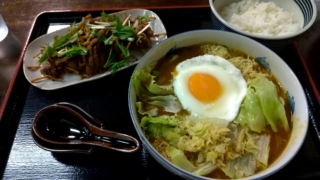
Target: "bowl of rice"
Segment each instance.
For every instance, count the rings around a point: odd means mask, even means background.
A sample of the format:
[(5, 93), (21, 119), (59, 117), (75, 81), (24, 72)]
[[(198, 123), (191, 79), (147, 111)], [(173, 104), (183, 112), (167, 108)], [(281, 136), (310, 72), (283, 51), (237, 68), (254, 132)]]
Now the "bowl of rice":
[(211, 10), (212, 10), (211, 16), (213, 23), (215, 29), (233, 32), (249, 37), (261, 43), (275, 51), (280, 50), (294, 41), (296, 37), (303, 33), (311, 27), (316, 18), (317, 12), (317, 8), (314, 0), (283, 0), (279, 1), (275, 0), (209, 0)]

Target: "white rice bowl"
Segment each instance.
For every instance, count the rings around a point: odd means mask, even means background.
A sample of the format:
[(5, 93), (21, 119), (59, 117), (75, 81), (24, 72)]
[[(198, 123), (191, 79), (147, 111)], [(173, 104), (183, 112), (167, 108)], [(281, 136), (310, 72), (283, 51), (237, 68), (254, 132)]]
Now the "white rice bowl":
[(293, 22), (298, 24), (298, 25), (303, 27), (297, 31), (283, 35), (277, 36), (273, 36), (256, 34), (245, 31), (240, 29), (229, 23), (221, 17), (218, 12), (225, 7), (233, 3), (241, 1), (242, 0), (209, 0), (210, 7), (212, 12), (211, 17), (214, 29), (232, 32), (238, 33), (251, 38), (263, 44), (273, 50), (276, 51), (280, 50), (292, 43), (298, 36), (308, 30), (312, 26), (316, 19), (317, 15), (317, 7), (315, 1), (313, 0), (261, 0), (263, 2), (275, 2), (279, 8), (280, 7), (285, 11), (293, 15)]
[(286, 11), (282, 8), (278, 6), (276, 2), (268, 1), (270, 2), (265, 2), (258, 0), (241, 0), (243, 1), (236, 2), (222, 8), (219, 12), (222, 18), (235, 27), (247, 32), (254, 34), (262, 35), (267, 36), (278, 36), (287, 35), (296, 32), (302, 28), (303, 24), (296, 19), (293, 14)]

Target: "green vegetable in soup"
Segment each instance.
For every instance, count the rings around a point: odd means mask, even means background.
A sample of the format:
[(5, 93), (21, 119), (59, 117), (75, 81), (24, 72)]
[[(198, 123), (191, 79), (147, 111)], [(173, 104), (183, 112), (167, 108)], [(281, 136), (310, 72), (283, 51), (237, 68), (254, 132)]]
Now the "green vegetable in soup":
[(156, 116), (158, 113), (158, 109), (154, 107), (155, 108), (145, 109), (144, 110), (143, 106), (142, 102), (136, 102), (135, 104), (138, 110), (139, 114), (143, 115), (147, 115), (149, 117)]
[(140, 126), (144, 129), (146, 129), (148, 126), (149, 125), (153, 123), (162, 124), (172, 126), (177, 126), (178, 122), (178, 119), (174, 117), (170, 116), (162, 115), (164, 116), (154, 117), (155, 118), (149, 117), (143, 117), (141, 120)]
[(162, 86), (155, 83), (155, 79), (154, 81), (155, 76), (151, 75), (151, 71), (154, 65), (149, 65), (142, 69), (138, 69), (135, 73), (133, 77), (134, 80), (139, 81), (147, 88), (149, 92), (158, 95), (167, 95), (172, 94), (174, 93), (172, 85), (166, 85)]
[(227, 162), (225, 166), (221, 168), (224, 173), (228, 176), (233, 179), (240, 178), (252, 175), (255, 173), (256, 167), (256, 160), (253, 154), (249, 153), (248, 153), (241, 157), (239, 157), (237, 158)]
[(259, 133), (264, 129), (267, 124), (267, 121), (262, 111), (260, 104), (259, 98), (256, 93), (256, 91), (253, 87), (249, 87), (245, 98), (241, 106), (237, 117), (235, 121), (235, 122), (239, 122), (243, 127), (249, 127), (252, 131), (259, 132)]
[(173, 94), (173, 90), (172, 86), (162, 86), (155, 84), (154, 78), (155, 77), (150, 74), (150, 67), (147, 67), (142, 70), (138, 69), (135, 73), (132, 78), (133, 84), (134, 87), (137, 95), (140, 99), (143, 102), (151, 105), (155, 105), (164, 108), (165, 112), (175, 113), (179, 112), (181, 110), (181, 106), (176, 96), (172, 95)]
[(256, 159), (260, 162), (266, 167), (268, 166), (268, 162), (270, 149), (270, 136), (266, 135), (261, 135), (259, 139), (256, 142), (256, 144), (259, 150), (255, 155)]
[(197, 169), (194, 171), (192, 172), (197, 175), (204, 176), (211, 173), (213, 171), (218, 167), (217, 165), (209, 162), (209, 163), (200, 164), (202, 165)]
[(172, 162), (179, 167), (187, 171), (192, 172), (196, 169), (196, 166), (191, 163), (187, 158), (184, 153), (184, 152), (171, 146), (170, 145), (167, 149), (167, 151), (170, 157)]
[(269, 124), (274, 132), (277, 132), (278, 126), (282, 126), (285, 130), (289, 130), (289, 126), (284, 107), (279, 98), (276, 87), (273, 82), (269, 80), (265, 77), (258, 77), (253, 79), (249, 85), (247, 93), (235, 122), (239, 123), (243, 126), (248, 126), (251, 130), (256, 132), (260, 132), (264, 129), (267, 124)]
[(172, 144), (174, 143), (175, 144), (179, 141), (181, 134), (175, 132), (174, 127), (177, 126), (179, 120), (175, 117), (169, 116), (163, 115), (165, 116), (153, 117), (143, 117), (140, 124), (141, 128), (146, 131), (149, 135), (155, 138), (161, 137), (163, 138)]

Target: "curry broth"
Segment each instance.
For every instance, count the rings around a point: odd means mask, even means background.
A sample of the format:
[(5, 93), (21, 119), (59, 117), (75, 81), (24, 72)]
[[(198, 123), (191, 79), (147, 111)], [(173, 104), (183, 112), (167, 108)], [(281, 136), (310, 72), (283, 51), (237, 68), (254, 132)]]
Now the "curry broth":
[[(205, 54), (201, 48), (201, 44), (180, 48), (169, 54), (161, 58), (158, 62), (153, 71), (153, 74), (156, 75), (155, 80), (157, 84), (162, 85), (166, 85), (171, 84), (173, 78), (173, 74), (175, 71), (175, 67), (181, 62), (188, 59)], [(274, 133), (269, 125), (262, 133), (270, 135), (270, 142), (269, 165), (273, 163), (282, 153), (287, 145), (291, 135), (292, 124), (291, 119), (291, 110), (289, 102), (286, 95), (285, 91), (276, 78), (272, 75), (269, 80), (273, 81), (276, 86), (278, 94), (285, 102), (285, 109), (290, 129), (289, 131), (285, 131), (283, 128), (278, 128), (278, 132)], [(208, 177), (229, 179), (219, 168), (208, 175)], [(230, 58), (239, 56), (244, 57), (248, 57), (248, 55), (238, 50), (227, 48), (230, 54)], [(161, 112), (162, 115), (167, 113)], [(256, 172), (260, 172), (258, 168)]]
[(278, 96), (279, 96), (283, 98), (285, 102), (285, 106), (284, 106), (290, 129), (287, 133), (284, 128), (278, 128), (278, 132), (277, 133), (273, 132), (270, 126), (267, 126), (266, 131), (267, 129), (267, 134), (271, 135), (270, 142), (270, 149), (269, 160), (269, 164), (273, 163), (282, 153), (287, 145), (291, 135), (292, 125), (291, 119), (292, 117), (290, 104), (285, 92), (284, 88), (282, 87), (278, 81), (275, 76), (272, 76), (270, 80), (275, 84), (277, 88)]
[(168, 54), (159, 60), (154, 70), (155, 71), (159, 74), (155, 79), (156, 83), (160, 85), (166, 85), (171, 84), (173, 77), (172, 73), (175, 72), (175, 67), (181, 62), (187, 59), (198, 56), (203, 54), (202, 50), (201, 50), (200, 46), (190, 46), (188, 47), (180, 48), (169, 54)]

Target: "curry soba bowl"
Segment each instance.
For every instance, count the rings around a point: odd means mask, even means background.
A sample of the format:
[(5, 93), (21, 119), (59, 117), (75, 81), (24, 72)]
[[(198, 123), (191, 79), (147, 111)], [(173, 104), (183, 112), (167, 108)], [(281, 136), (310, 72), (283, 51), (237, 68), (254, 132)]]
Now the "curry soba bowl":
[(282, 59), (266, 47), (246, 37), (232, 33), (212, 30), (196, 30), (176, 35), (164, 41), (149, 51), (140, 61), (132, 75), (129, 87), (128, 97), (130, 114), (136, 130), (144, 146), (148, 151), (160, 164), (173, 173), (187, 179), (219, 179), (223, 178), (242, 179), (259, 179), (269, 176), (284, 167), (297, 153), (304, 141), (308, 125), (308, 113), (305, 95), (297, 78), (292, 71)]

